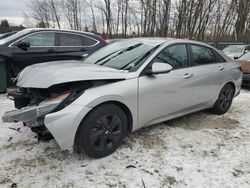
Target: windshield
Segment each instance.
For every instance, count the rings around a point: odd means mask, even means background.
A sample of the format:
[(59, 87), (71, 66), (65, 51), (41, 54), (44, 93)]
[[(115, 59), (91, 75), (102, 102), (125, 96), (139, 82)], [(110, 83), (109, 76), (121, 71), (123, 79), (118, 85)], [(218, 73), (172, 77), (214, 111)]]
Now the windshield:
[(155, 49), (160, 45), (154, 46), (156, 45), (135, 41), (124, 41), (122, 42), (116, 42), (102, 48), (96, 52), (91, 55), (82, 62), (86, 63), (95, 64), (111, 67), (116, 69), (129, 70), (136, 67), (142, 59), (143, 59), (147, 56)]
[(239, 53), (243, 52), (244, 48), (244, 45), (230, 45), (224, 49), (223, 48), (223, 52), (230, 53)]
[(7, 37), (0, 40), (0, 44), (4, 44), (17, 38), (18, 38), (18, 37), (30, 32), (32, 30), (28, 29), (24, 29), (24, 30), (18, 32)]
[(250, 60), (250, 53), (247, 53), (243, 55), (238, 59), (241, 60)]
[(16, 33), (14, 30), (13, 32), (9, 32), (2, 34), (0, 34), (0, 39), (3, 39), (8, 37), (14, 34), (15, 33)]

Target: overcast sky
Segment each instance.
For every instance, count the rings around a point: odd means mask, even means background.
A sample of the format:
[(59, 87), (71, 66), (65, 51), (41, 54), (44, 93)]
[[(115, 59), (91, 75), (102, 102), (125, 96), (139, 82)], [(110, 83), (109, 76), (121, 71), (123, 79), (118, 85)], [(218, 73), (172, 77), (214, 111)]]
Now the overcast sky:
[(24, 17), (24, 12), (27, 12), (28, 10), (27, 3), (30, 1), (28, 0), (0, 0), (0, 20), (5, 19), (7, 19), (11, 25), (12, 24), (19, 25), (23, 23), (24, 20), (23, 15)]

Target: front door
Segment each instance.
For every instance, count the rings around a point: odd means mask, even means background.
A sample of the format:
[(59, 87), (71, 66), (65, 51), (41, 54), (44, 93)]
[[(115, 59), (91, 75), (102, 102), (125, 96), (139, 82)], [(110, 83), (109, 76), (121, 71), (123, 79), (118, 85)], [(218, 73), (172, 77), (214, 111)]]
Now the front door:
[[(54, 32), (38, 32), (40, 33), (35, 33), (19, 41), (13, 45), (13, 57), (12, 59), (13, 63), (21, 69), (25, 68), (25, 67), (36, 63), (40, 63), (44, 62), (53, 61), (57, 60), (57, 49), (59, 49), (55, 46), (56, 38), (56, 33)], [(18, 47), (17, 45), (23, 42), (30, 43), (30, 47), (25, 50)]]
[(187, 48), (185, 44), (175, 44), (164, 49), (154, 58), (152, 64), (155, 62), (162, 63), (167, 63), (173, 66), (173, 70), (169, 73), (154, 75), (144, 75), (139, 78), (139, 126), (154, 124), (155, 123), (184, 114), (189, 111), (192, 104), (193, 92), (193, 74), (192, 69), (188, 67), (188, 57)]

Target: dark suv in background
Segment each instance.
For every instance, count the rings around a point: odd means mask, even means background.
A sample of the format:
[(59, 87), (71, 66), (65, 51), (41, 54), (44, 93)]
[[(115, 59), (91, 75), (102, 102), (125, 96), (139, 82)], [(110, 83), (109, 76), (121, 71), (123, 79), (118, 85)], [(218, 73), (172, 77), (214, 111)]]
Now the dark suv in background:
[(47, 29), (35, 28), (31, 28), (29, 29), (25, 29), (0, 40), (0, 62), (6, 62), (7, 68), (7, 72), (8, 78), (14, 77), (25, 67), (33, 64), (51, 61), (64, 60), (79, 60), (85, 57), (94, 52), (100, 48), (106, 45), (106, 41), (99, 36), (88, 32), (84, 32), (68, 30)]

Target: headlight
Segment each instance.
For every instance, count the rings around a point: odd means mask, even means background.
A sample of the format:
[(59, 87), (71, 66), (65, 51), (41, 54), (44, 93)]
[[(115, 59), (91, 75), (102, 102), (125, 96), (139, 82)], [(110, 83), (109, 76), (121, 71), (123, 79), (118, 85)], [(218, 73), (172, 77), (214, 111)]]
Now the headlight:
[(57, 111), (62, 109), (70, 104), (80, 96), (82, 95), (82, 94), (85, 90), (82, 88), (76, 88), (76, 89), (62, 93), (61, 94), (54, 97), (53, 97), (41, 102), (39, 105), (52, 105), (52, 104), (56, 105), (56, 109), (55, 107), (54, 111)]
[(56, 104), (60, 103), (65, 99), (71, 94), (70, 92), (67, 92), (63, 93), (59, 95), (46, 100), (40, 103), (39, 105), (49, 104), (53, 104), (56, 103)]

